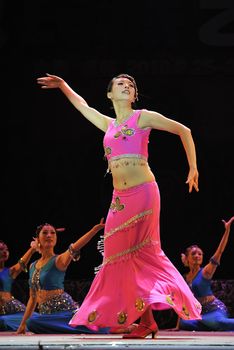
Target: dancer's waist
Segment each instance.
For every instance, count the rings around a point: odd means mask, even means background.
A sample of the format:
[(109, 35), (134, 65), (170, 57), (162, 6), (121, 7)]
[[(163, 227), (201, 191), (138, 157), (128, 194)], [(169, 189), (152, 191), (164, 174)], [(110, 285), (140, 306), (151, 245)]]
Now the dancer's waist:
[(113, 180), (113, 185), (115, 189), (121, 190), (136, 186), (143, 183), (152, 181), (156, 180), (146, 160), (142, 159), (134, 158), (122, 158), (120, 159), (109, 162), (109, 168), (112, 174)]
[(201, 304), (202, 306), (212, 302), (215, 300), (215, 296), (213, 295), (207, 295), (209, 296), (197, 297), (197, 299)]
[(8, 301), (12, 299), (12, 294), (10, 292), (0, 291), (0, 304), (2, 300), (3, 302)]
[(38, 306), (38, 310), (40, 314), (49, 314), (57, 312), (62, 311), (76, 310), (79, 306), (79, 304), (73, 300), (73, 299), (68, 293), (64, 292), (61, 294), (55, 294), (51, 296), (45, 301), (44, 302), (39, 304)]
[(45, 302), (50, 298), (52, 298), (56, 296), (60, 295), (64, 293), (64, 290), (62, 289), (50, 290), (46, 290), (40, 289), (39, 291), (38, 289), (37, 301), (39, 305)]

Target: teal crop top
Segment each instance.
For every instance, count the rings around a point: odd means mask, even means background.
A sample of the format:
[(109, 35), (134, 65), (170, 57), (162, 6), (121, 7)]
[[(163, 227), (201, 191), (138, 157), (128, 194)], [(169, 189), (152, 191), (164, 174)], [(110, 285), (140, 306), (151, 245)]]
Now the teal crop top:
[(47, 290), (64, 289), (64, 285), (65, 271), (62, 271), (57, 268), (55, 264), (55, 260), (57, 256), (56, 254), (55, 256), (51, 257), (51, 258), (41, 269), (37, 270), (35, 266), (37, 261), (33, 262), (30, 267), (29, 274), (29, 285), (31, 289), (37, 290), (41, 289), (43, 290)]
[(213, 293), (211, 287), (211, 280), (203, 277), (202, 272), (203, 268), (202, 270), (201, 268), (193, 280), (192, 283), (191, 289), (193, 293), (196, 298), (212, 295), (213, 295)]
[(0, 273), (0, 291), (5, 292), (10, 292), (11, 294), (12, 287), (12, 283), (13, 285), (14, 279), (11, 277), (10, 272), (10, 268), (4, 267), (2, 271)]

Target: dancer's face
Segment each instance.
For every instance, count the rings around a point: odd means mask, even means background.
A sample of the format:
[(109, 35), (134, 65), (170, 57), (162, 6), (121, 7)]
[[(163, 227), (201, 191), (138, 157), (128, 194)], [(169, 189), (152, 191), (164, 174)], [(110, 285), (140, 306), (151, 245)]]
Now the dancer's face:
[(203, 261), (203, 251), (198, 247), (193, 247), (189, 252), (187, 256), (188, 265), (191, 266), (197, 265), (201, 265)]
[(0, 261), (3, 262), (7, 261), (9, 257), (9, 251), (7, 246), (4, 242), (0, 242)]
[(134, 83), (129, 79), (128, 78), (120, 77), (122, 78), (118, 78), (114, 79), (112, 87), (110, 92), (108, 92), (108, 97), (114, 101), (127, 100), (131, 102), (132, 104), (135, 100), (136, 96), (136, 92)]
[(47, 248), (53, 247), (56, 245), (57, 241), (57, 235), (56, 231), (54, 227), (50, 225), (44, 225), (39, 233), (38, 239), (42, 249), (42, 247)]

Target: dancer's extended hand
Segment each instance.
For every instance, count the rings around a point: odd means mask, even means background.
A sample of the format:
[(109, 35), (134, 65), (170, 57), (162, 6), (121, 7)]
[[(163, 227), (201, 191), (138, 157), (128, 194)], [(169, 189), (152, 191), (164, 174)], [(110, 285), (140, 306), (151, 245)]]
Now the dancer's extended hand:
[(193, 189), (194, 188), (197, 192), (199, 191), (198, 184), (198, 179), (199, 175), (198, 170), (194, 168), (190, 168), (190, 169), (187, 179), (186, 184), (190, 185), (189, 186), (189, 193), (191, 193)]
[(48, 73), (45, 74), (48, 76), (44, 77), (37, 78), (37, 83), (42, 86), (40, 87), (44, 89), (59, 88), (64, 82), (65, 81), (61, 78), (55, 75), (52, 75)]
[(103, 230), (105, 226), (104, 219), (103, 217), (100, 221), (100, 223), (95, 225), (93, 228), (94, 229), (96, 233), (100, 231), (102, 228)]
[(230, 227), (232, 223), (234, 220), (234, 216), (230, 218), (227, 222), (224, 220), (221, 221), (224, 223), (225, 229), (230, 229)]

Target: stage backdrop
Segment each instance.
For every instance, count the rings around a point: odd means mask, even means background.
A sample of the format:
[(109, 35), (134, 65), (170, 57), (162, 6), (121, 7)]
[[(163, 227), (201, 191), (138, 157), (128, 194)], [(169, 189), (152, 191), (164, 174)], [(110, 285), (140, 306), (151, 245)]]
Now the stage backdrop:
[[(28, 247), (37, 225), (46, 222), (67, 228), (59, 235), (57, 253), (61, 252), (107, 214), (112, 190), (111, 176), (105, 176), (107, 164), (103, 159), (103, 133), (83, 118), (58, 90), (41, 90), (35, 80), (48, 72), (62, 77), (95, 108), (104, 113), (114, 116), (106, 94), (107, 83), (114, 76), (123, 72), (133, 75), (136, 79), (139, 91), (138, 108), (145, 108), (157, 111), (186, 125), (191, 129), (196, 144), (200, 181), (200, 192), (189, 194), (185, 183), (188, 169), (185, 155), (179, 137), (164, 132), (152, 131), (149, 145), (150, 153), (149, 163), (156, 176), (161, 194), (161, 237), (163, 250), (182, 273), (183, 269), (180, 259), (181, 252), (190, 244), (198, 244), (204, 249), (206, 262), (214, 252), (224, 231), (222, 221), (234, 215), (233, 159), (234, 65), (234, 8), (233, 2), (225, 0), (156, 1), (134, 2), (99, 1), (94, 2), (69, 0), (62, 3), (55, 1), (26, 1), (23, 10), (23, 16), (11, 11), (9, 2), (3, 2), (2, 23), (0, 36), (4, 71), (1, 84), (7, 95), (7, 109), (2, 116), (7, 125), (6, 162), (1, 166), (4, 170), (4, 180), (2, 184), (4, 213), (3, 220), (5, 228), (0, 237), (9, 245), (10, 253), (9, 265), (15, 263)], [(96, 249), (98, 235), (81, 251), (81, 261), (70, 265), (68, 276), (74, 278), (89, 278), (93, 276), (94, 267), (100, 264), (102, 258)], [(234, 227), (230, 239), (215, 278), (234, 278), (232, 261), (234, 238)]]

